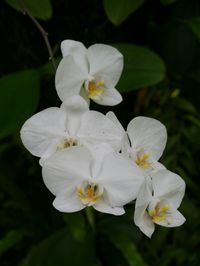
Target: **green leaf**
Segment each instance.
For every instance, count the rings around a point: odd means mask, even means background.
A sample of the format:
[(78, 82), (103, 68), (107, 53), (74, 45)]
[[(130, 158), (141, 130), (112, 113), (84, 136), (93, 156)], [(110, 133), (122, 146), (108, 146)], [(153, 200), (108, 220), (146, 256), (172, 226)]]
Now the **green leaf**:
[(106, 12), (108, 18), (114, 25), (118, 25), (122, 23), (127, 17), (141, 6), (144, 2), (144, 0), (104, 0), (104, 8)]
[(200, 19), (198, 16), (197, 18), (193, 18), (186, 20), (181, 20), (181, 22), (182, 22), (190, 28), (197, 37), (200, 42)]
[(75, 240), (68, 230), (63, 229), (56, 232), (44, 240), (37, 246), (32, 249), (25, 260), (23, 261), (22, 266), (64, 266), (69, 265), (78, 266), (83, 265), (92, 266), (94, 257), (94, 247), (93, 236), (92, 234), (88, 234), (84, 242), (79, 242)]
[(22, 230), (11, 230), (13, 231), (9, 231), (4, 237), (0, 239), (0, 256), (4, 254), (7, 251), (14, 246), (19, 242), (21, 241), (21, 240), (24, 236), (24, 231)]
[(133, 241), (125, 235), (121, 233), (122, 234), (110, 234), (110, 238), (113, 244), (117, 249), (121, 251), (129, 266), (145, 266), (147, 265), (142, 258), (135, 245)]
[(0, 80), (0, 139), (5, 137), (13, 133), (20, 128), (26, 119), (30, 117), (36, 109), (38, 104), (39, 98), (39, 73), (35, 70), (25, 70), (27, 71), (22, 71), (2, 77)]
[(27, 9), (31, 14), (31, 15), (35, 17), (43, 20), (47, 20), (51, 18), (52, 14), (52, 8), (50, 0), (22, 0), (24, 1), (16, 0), (6, 0), (6, 1), (10, 6), (18, 11), (24, 12), (23, 11), (23, 9)]
[(113, 44), (124, 56), (124, 69), (120, 80), (117, 86), (120, 92), (124, 92), (140, 88), (142, 87), (154, 85), (164, 79), (166, 70), (165, 65), (162, 59), (156, 54), (147, 48), (142, 47), (137, 45), (127, 44)]

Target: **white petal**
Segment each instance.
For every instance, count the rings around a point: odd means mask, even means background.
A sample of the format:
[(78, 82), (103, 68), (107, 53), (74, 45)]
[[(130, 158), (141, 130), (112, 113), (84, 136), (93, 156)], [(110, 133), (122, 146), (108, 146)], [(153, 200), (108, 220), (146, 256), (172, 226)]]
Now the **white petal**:
[(138, 193), (136, 201), (136, 208), (139, 207), (143, 207), (141, 208), (146, 209), (152, 199), (152, 191), (153, 191), (151, 179), (148, 175), (146, 176), (145, 177), (144, 182), (142, 184)]
[(86, 91), (85, 87), (82, 87), (80, 91), (80, 96), (84, 98), (83, 99), (87, 102), (88, 106), (90, 106), (90, 98), (88, 97), (88, 93)]
[(85, 47), (82, 43), (77, 41), (71, 40), (63, 40), (61, 44), (61, 49), (63, 57), (71, 55), (76, 63), (77, 64), (83, 68), (84, 68), (86, 73), (88, 73), (88, 60), (86, 56), (87, 49)]
[(166, 169), (166, 167), (162, 164), (160, 162), (154, 161), (152, 163), (152, 168), (151, 172), (157, 172), (157, 171)]
[[(143, 171), (144, 174), (147, 175), (151, 175), (151, 174), (160, 170), (166, 169), (166, 167), (162, 164), (153, 159), (154, 160), (150, 160), (150, 164), (149, 168), (145, 169), (144, 167), (144, 169), (140, 167), (140, 170)], [(136, 155), (134, 157), (132, 151), (134, 150), (131, 150), (130, 153), (128, 151), (127, 154), (131, 154), (131, 158), (135, 160), (136, 156), (135, 158)], [(138, 153), (134, 153), (136, 154)]]
[(107, 194), (108, 199), (111, 206), (121, 206), (135, 199), (138, 194), (138, 192), (143, 181), (143, 176), (136, 165), (128, 158), (121, 154), (115, 153), (110, 153), (105, 156), (102, 166), (101, 170), (97, 178), (97, 182), (101, 182)]
[(93, 207), (97, 210), (104, 213), (107, 213), (115, 215), (123, 215), (125, 212), (123, 207), (113, 207), (109, 205), (106, 201), (102, 200), (98, 202), (93, 206)]
[(163, 198), (169, 201), (173, 206), (176, 210), (179, 207), (184, 195), (185, 191), (185, 183), (183, 179), (181, 177), (174, 173), (167, 170), (160, 170), (156, 172), (151, 174), (154, 193), (154, 196), (158, 198)]
[(114, 124), (118, 127), (121, 132), (125, 134), (125, 131), (123, 127), (116, 116), (114, 112), (110, 111), (106, 113), (106, 116), (112, 121), (113, 121)]
[(90, 146), (90, 150), (93, 158), (93, 161), (91, 167), (92, 176), (97, 177), (99, 174), (100, 169), (101, 171), (103, 161), (105, 156), (108, 154), (115, 152), (111, 146), (107, 143), (98, 143), (98, 144)]
[(72, 56), (65, 56), (60, 62), (56, 72), (55, 82), (58, 95), (62, 101), (63, 101), (67, 100), (69, 96), (79, 94), (82, 86), (84, 82), (87, 77), (87, 73), (82, 65), (80, 66), (76, 64)]
[(79, 128), (81, 121), (81, 116), (86, 112), (90, 109), (89, 108), (87, 102), (80, 96), (78, 95), (74, 95), (70, 97), (61, 105), (61, 109), (65, 111), (66, 113), (66, 127), (70, 136), (75, 136)]
[(119, 129), (120, 130), (123, 137), (122, 138), (122, 148), (121, 146), (122, 153), (123, 153), (127, 154), (130, 148), (130, 144), (127, 133), (126, 132), (121, 124), (114, 113), (111, 111), (109, 111), (106, 115), (109, 119), (115, 123), (115, 124)]
[(23, 126), (21, 130), (21, 138), (24, 145), (33, 155), (41, 157), (47, 157), (51, 155), (56, 149), (56, 144), (58, 144), (59, 140), (66, 136), (65, 129), (65, 125), (66, 115), (63, 111), (56, 107), (52, 107), (44, 110), (36, 114), (26, 121)]
[(67, 39), (67, 40), (62, 41), (61, 44), (61, 50), (63, 57), (66, 56), (76, 54), (80, 54), (78, 55), (86, 53), (87, 50), (83, 44), (83, 43), (76, 41)]
[(167, 134), (165, 126), (162, 123), (155, 119), (146, 117), (136, 117), (130, 122), (127, 128), (127, 130), (131, 143), (132, 148), (135, 150), (140, 149), (144, 149), (144, 151), (150, 153), (150, 155), (153, 159), (158, 160), (161, 156), (166, 145), (167, 138)]
[(135, 224), (139, 227), (142, 232), (150, 238), (155, 229), (154, 223), (153, 223), (146, 210), (152, 198), (152, 192), (151, 181), (148, 176), (145, 181), (142, 185), (138, 194), (136, 201), (134, 216), (134, 220)]
[(121, 132), (115, 124), (108, 118), (104, 115), (99, 112), (95, 111), (91, 111), (86, 113), (82, 116), (82, 121), (81, 126), (79, 130), (78, 135), (82, 140), (82, 142), (90, 144), (94, 144), (98, 143), (105, 142), (111, 145), (115, 150), (119, 151), (121, 147), (122, 140), (122, 136)]
[(58, 210), (62, 212), (74, 212), (82, 210), (84, 207), (85, 209), (85, 205), (83, 205), (81, 201), (78, 198), (76, 194), (76, 191), (74, 191), (74, 193), (70, 195), (69, 193), (62, 193), (57, 196), (56, 197), (53, 203), (53, 206)]
[(61, 50), (63, 57), (66, 56), (71, 55), (73, 56), (77, 56), (77, 58), (85, 57), (86, 55), (87, 50), (83, 44), (84, 43), (72, 40), (65, 40), (61, 42)]
[(141, 186), (141, 187), (137, 196), (135, 207), (135, 209), (134, 220), (137, 226), (141, 226), (145, 225), (144, 220), (143, 222), (143, 217), (146, 212), (146, 210), (152, 198), (152, 190), (151, 181), (148, 176), (145, 179), (145, 180)]
[(106, 87), (104, 91), (99, 100), (94, 100), (93, 98), (93, 101), (101, 105), (113, 106), (118, 104), (122, 101), (122, 97), (120, 93), (113, 87)]
[(60, 194), (61, 192), (66, 190), (66, 188), (70, 187), (74, 188), (80, 184), (83, 180), (91, 177), (90, 164), (91, 166), (92, 157), (90, 153), (86, 148), (77, 146), (62, 150), (57, 152), (45, 161), (42, 171), (44, 182), (48, 189), (55, 195)]
[(185, 217), (177, 210), (172, 211), (170, 214), (169, 213), (167, 219), (163, 221), (157, 222), (156, 223), (162, 226), (169, 227), (177, 227), (181, 225), (185, 222)]
[(114, 86), (116, 85), (121, 75), (123, 67), (123, 57), (121, 53), (115, 48), (108, 45), (98, 44), (96, 44), (89, 47), (88, 50), (87, 54), (89, 62), (90, 70), (90, 75), (94, 76), (98, 76), (102, 77), (106, 80), (107, 80)]
[[(143, 214), (142, 219), (141, 217), (142, 222), (141, 224), (143, 225), (138, 224), (138, 226), (143, 233), (150, 238), (151, 238), (152, 235), (155, 230), (155, 226), (151, 219), (147, 213), (146, 210)], [(138, 213), (136, 213), (140, 210), (138, 208), (135, 212), (135, 216), (138, 216)]]

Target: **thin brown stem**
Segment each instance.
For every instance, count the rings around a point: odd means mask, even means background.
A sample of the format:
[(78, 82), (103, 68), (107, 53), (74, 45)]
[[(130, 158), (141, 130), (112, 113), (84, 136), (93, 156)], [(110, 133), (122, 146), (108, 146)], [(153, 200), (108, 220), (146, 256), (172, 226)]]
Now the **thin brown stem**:
[(49, 59), (52, 63), (54, 69), (56, 72), (56, 65), (55, 60), (54, 58), (52, 49), (48, 38), (48, 34), (40, 24), (34, 17), (28, 9), (24, 6), (23, 5), (21, 0), (20, 3), (21, 1), (21, 6), (23, 14), (28, 16), (35, 25), (41, 34), (45, 42), (49, 55)]

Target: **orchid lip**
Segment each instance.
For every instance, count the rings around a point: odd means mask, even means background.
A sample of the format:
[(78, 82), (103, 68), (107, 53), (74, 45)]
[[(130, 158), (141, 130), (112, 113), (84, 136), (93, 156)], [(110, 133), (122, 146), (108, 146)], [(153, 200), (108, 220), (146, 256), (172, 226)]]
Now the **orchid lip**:
[(152, 168), (152, 163), (150, 161), (150, 154), (146, 152), (142, 149), (140, 149), (136, 151), (136, 154), (134, 151), (134, 155), (130, 155), (131, 158), (132, 156), (135, 162), (138, 166), (140, 168), (143, 170), (146, 170)]
[(82, 185), (77, 186), (76, 190), (78, 197), (84, 205), (91, 206), (98, 202), (102, 197), (103, 195), (103, 187), (95, 182), (90, 180), (86, 181), (84, 181), (80, 184)]
[(152, 222), (156, 223), (163, 222), (167, 222), (169, 225), (171, 217), (169, 217), (171, 207), (170, 207), (169, 203), (163, 200), (155, 199), (150, 203), (148, 210), (148, 213), (152, 220)]
[(56, 150), (58, 151), (59, 150), (63, 150), (63, 149), (75, 146), (79, 145), (78, 144), (78, 140), (74, 138), (68, 137), (70, 138), (66, 138), (60, 141), (57, 146)]
[(105, 82), (103, 80), (97, 81), (93, 78), (94, 79), (91, 79), (85, 83), (85, 87), (88, 94), (88, 97), (95, 100), (100, 100), (102, 97), (103, 92), (104, 94), (105, 86)]

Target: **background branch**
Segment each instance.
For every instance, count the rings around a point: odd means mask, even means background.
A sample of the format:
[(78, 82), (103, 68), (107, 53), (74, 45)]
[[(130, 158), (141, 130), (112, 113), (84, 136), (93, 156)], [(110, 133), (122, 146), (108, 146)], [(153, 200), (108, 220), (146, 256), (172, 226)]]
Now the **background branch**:
[(56, 72), (56, 65), (52, 49), (49, 41), (48, 34), (41, 25), (34, 17), (29, 10), (26, 7), (25, 8), (21, 2), (21, 6), (23, 14), (28, 16), (32, 21), (35, 25), (41, 34), (45, 42), (49, 55), (49, 59), (52, 63), (54, 69)]

